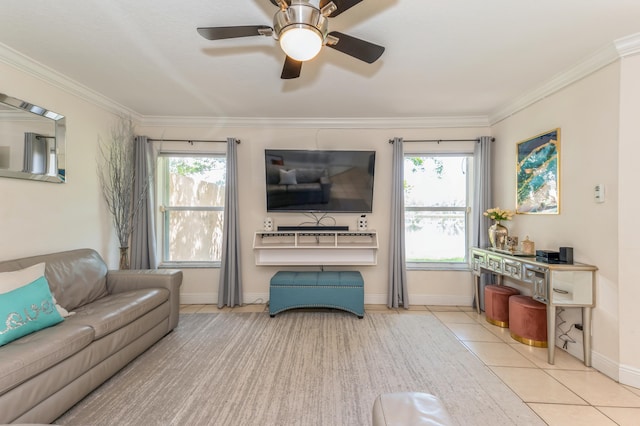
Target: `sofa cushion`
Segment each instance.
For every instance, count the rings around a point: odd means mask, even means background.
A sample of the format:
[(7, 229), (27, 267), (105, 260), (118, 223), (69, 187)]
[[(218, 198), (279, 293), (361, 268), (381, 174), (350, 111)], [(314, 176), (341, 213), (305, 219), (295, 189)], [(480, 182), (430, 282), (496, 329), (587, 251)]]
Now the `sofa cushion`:
[(34, 265), (41, 262), (46, 262), (45, 274), (52, 292), (61, 306), (70, 311), (78, 307), (107, 295), (106, 280), (107, 267), (98, 253), (91, 249), (80, 249), (30, 257), (0, 262), (0, 271), (12, 271)]
[(298, 183), (315, 183), (319, 182), (322, 177), (327, 175), (326, 169), (303, 168), (298, 169), (296, 174)]
[(299, 193), (318, 192), (322, 191), (322, 186), (318, 183), (298, 183), (300, 184), (290, 186), (287, 188), (288, 192), (295, 193)]
[[(26, 268), (7, 272), (0, 272), (0, 294), (13, 290), (34, 281), (45, 274), (45, 263), (42, 262)], [(63, 317), (69, 316), (69, 312), (58, 304), (55, 297), (55, 294), (52, 293), (52, 297), (59, 314)]]
[(0, 346), (31, 333), (51, 326), (63, 321), (54, 304), (48, 284), (43, 275), (33, 282), (8, 292), (0, 294)]
[(75, 324), (80, 324), (87, 325), (93, 328), (95, 332), (95, 339), (98, 339), (115, 331), (127, 325), (168, 300), (170, 294), (167, 289), (159, 288), (151, 288), (118, 293), (109, 295), (77, 309), (76, 314), (66, 320)]
[(10, 344), (0, 347), (0, 363), (2, 367), (0, 371), (0, 394), (35, 376), (74, 354), (91, 343), (94, 335), (93, 329), (87, 326), (72, 324), (66, 321), (55, 326), (31, 334), (14, 341)]
[(45, 273), (53, 292), (57, 295), (58, 302), (66, 309), (70, 311), (107, 295), (106, 280), (107, 267), (98, 253), (92, 250), (76, 250), (72, 256), (61, 253), (50, 255), (54, 258), (47, 261)]

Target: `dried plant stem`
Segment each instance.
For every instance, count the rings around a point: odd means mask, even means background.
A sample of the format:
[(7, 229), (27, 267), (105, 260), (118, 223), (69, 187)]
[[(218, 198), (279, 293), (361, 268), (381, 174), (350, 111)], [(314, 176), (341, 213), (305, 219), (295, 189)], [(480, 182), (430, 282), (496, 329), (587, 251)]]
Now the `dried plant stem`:
[(120, 117), (111, 128), (109, 138), (105, 141), (98, 135), (99, 154), (97, 167), (98, 175), (104, 198), (112, 218), (116, 233), (121, 247), (128, 247), (130, 237), (135, 226), (135, 218), (140, 210), (148, 185), (143, 185), (142, 193), (137, 195), (134, 201), (135, 167), (135, 142), (134, 125), (130, 118)]

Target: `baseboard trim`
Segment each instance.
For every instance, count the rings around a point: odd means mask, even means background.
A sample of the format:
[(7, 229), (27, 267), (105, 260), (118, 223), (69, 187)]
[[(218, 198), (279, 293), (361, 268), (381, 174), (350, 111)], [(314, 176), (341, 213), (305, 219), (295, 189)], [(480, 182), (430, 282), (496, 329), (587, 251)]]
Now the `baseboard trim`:
[[(472, 299), (466, 296), (450, 295), (435, 295), (418, 294), (414, 295), (410, 295), (410, 305), (456, 306), (472, 306)], [(180, 304), (217, 304), (218, 300), (217, 293), (180, 293)], [(245, 293), (243, 299), (244, 304), (268, 303), (269, 299), (269, 293)], [(364, 303), (374, 305), (387, 305), (387, 294), (365, 294), (365, 298)]]
[(623, 384), (631, 386), (636, 388), (640, 388), (640, 369), (633, 367), (625, 365), (621, 365), (619, 371), (619, 382)]
[[(210, 304), (218, 304), (218, 297), (217, 293), (180, 293), (180, 303), (187, 305)], [(243, 299), (243, 304), (250, 304), (267, 303), (269, 299), (268, 293), (245, 293)]]
[[(472, 306), (472, 298), (467, 296), (449, 295), (438, 295), (416, 294), (409, 295), (409, 305), (451, 306)], [(365, 294), (365, 304), (380, 305), (386, 305), (388, 296), (385, 294)]]
[(180, 304), (217, 304), (218, 300), (217, 299), (217, 293), (180, 293)]
[(621, 368), (619, 363), (599, 353), (592, 350), (592, 367), (597, 370), (614, 380), (618, 381), (621, 383), (623, 383), (620, 376), (620, 372)]

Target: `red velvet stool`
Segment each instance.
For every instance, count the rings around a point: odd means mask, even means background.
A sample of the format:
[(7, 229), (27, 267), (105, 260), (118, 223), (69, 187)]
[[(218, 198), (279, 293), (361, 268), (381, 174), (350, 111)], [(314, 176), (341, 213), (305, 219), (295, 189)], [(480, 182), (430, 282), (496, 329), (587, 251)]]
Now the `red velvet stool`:
[(511, 337), (515, 340), (530, 346), (547, 348), (547, 322), (546, 305), (528, 296), (517, 295), (509, 298), (510, 331)]
[(484, 290), (485, 294), (485, 313), (487, 322), (500, 327), (505, 328), (509, 328), (509, 300), (511, 296), (519, 294), (518, 290), (511, 287), (499, 285), (487, 285)]

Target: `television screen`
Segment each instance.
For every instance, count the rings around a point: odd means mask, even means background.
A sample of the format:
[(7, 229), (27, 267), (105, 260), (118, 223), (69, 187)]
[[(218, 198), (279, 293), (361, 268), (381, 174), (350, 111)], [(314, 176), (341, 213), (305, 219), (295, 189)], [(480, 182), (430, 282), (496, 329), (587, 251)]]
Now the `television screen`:
[(375, 151), (274, 150), (268, 148), (265, 153), (266, 189), (267, 212), (325, 212), (348, 213), (372, 213), (375, 158)]

